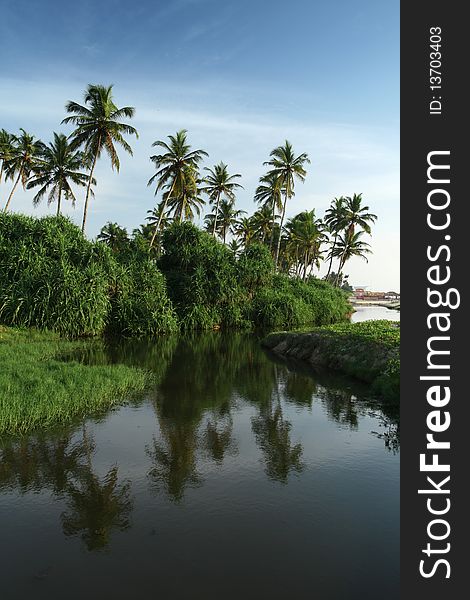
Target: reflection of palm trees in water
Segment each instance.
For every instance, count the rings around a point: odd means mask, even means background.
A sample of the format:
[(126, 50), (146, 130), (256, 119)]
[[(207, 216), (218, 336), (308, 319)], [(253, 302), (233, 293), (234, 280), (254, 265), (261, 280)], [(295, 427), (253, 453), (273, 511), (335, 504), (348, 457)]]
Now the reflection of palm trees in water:
[(149, 473), (150, 480), (159, 487), (161, 484), (172, 500), (179, 502), (183, 498), (186, 487), (199, 485), (202, 481), (196, 469), (197, 429), (197, 424), (191, 421), (185, 422), (177, 422), (170, 419), (159, 419), (161, 439), (154, 437), (152, 446), (146, 450), (151, 460), (153, 465)]
[(67, 498), (67, 511), (61, 515), (64, 535), (80, 535), (89, 550), (102, 549), (108, 544), (111, 529), (124, 530), (129, 524), (129, 514), (132, 508), (132, 503), (129, 498), (129, 484), (118, 483), (118, 468), (113, 466), (101, 480), (93, 471), (92, 460), (94, 444), (83, 426), (82, 439), (74, 439), (72, 430), (66, 430), (58, 434), (38, 434), (11, 441), (0, 449), (0, 488), (17, 488), (22, 493), (50, 489), (54, 495)]
[(211, 458), (217, 463), (221, 464), (225, 456), (228, 452), (234, 453), (237, 451), (235, 443), (233, 439), (233, 421), (230, 414), (224, 417), (219, 414), (215, 414), (210, 417), (206, 424), (206, 428), (203, 437), (203, 445)]
[(252, 428), (259, 446), (263, 453), (266, 472), (270, 478), (283, 483), (287, 483), (289, 474), (293, 472), (300, 472), (303, 467), (301, 460), (302, 454), (302, 447), (300, 443), (292, 444), (290, 435), (291, 423), (284, 419), (280, 402), (275, 400), (261, 406), (258, 415), (252, 419)]
[(93, 472), (92, 457), (94, 450), (94, 444), (88, 435), (85, 424), (83, 424), (82, 435), (86, 458), (86, 465), (82, 465), (73, 480), (69, 482), (66, 489), (67, 501), (67, 510), (61, 516), (64, 534), (70, 536), (79, 534), (89, 550), (102, 550), (109, 544), (111, 530), (123, 531), (130, 526), (129, 516), (132, 509), (132, 502), (129, 496), (130, 488), (130, 483), (119, 483), (117, 466), (111, 467), (104, 477), (100, 478)]

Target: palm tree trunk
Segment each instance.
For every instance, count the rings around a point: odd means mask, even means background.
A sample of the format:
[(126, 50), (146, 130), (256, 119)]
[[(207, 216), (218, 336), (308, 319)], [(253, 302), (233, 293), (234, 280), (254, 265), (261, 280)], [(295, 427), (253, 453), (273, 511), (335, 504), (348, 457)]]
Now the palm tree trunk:
[[(328, 270), (326, 277), (327, 279), (330, 274), (332, 267), (333, 257), (334, 259), (333, 255), (331, 255), (330, 262)], [(333, 253), (334, 250), (336, 246), (337, 239), (338, 233), (335, 233), (333, 246), (331, 252)]]
[(100, 140), (98, 140), (97, 150), (95, 154), (90, 172), (89, 179), (88, 183), (84, 209), (82, 224), (82, 233), (84, 234), (87, 215), (89, 198), (91, 187), (93, 176), (93, 174), (97, 159), (100, 145)]
[(3, 174), (4, 166), (4, 162), (2, 159), (2, 163), (0, 167), (0, 185), (1, 183)]
[(275, 209), (276, 205), (274, 201), (273, 201), (272, 220), (272, 224), (270, 242), (270, 249), (272, 255), (272, 249), (274, 238), (275, 218)]
[(22, 168), (20, 168), (18, 175), (18, 176), (11, 191), (4, 209), (5, 214), (8, 210), (9, 206), (14, 193), (20, 180), (22, 172)]
[(57, 211), (57, 217), (60, 216), (61, 199), (61, 195), (62, 191), (61, 186), (59, 186), (58, 202)]
[(216, 228), (217, 224), (218, 214), (221, 193), (219, 191), (217, 198), (216, 208), (214, 220), (213, 229), (212, 234), (214, 238), (215, 236)]
[(160, 227), (163, 217), (164, 216), (167, 203), (173, 191), (175, 183), (175, 179), (174, 179), (171, 186), (169, 193), (166, 198), (160, 213), (158, 221), (149, 246), (149, 251), (152, 247)]
[(285, 196), (282, 213), (280, 223), (279, 234), (277, 242), (277, 245), (275, 259), (275, 270), (277, 271), (278, 267), (278, 263), (280, 250), (281, 238), (283, 222), (284, 222), (286, 208), (288, 193), (287, 189), (286, 188)]

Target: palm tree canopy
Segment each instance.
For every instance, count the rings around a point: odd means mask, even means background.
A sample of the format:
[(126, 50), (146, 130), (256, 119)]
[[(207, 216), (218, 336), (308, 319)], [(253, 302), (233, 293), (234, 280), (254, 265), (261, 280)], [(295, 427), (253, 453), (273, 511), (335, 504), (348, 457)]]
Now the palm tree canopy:
[(353, 197), (346, 197), (345, 202), (346, 220), (348, 229), (351, 234), (353, 234), (357, 226), (359, 227), (369, 234), (371, 233), (371, 228), (370, 224), (375, 222), (378, 219), (376, 215), (368, 212), (370, 207), (366, 206), (362, 206), (362, 194), (354, 194)]
[(347, 224), (347, 220), (346, 199), (342, 196), (338, 198), (334, 198), (329, 207), (325, 212), (324, 221), (331, 233), (338, 233), (346, 228)]
[(7, 178), (13, 179), (17, 175), (20, 177), (23, 187), (25, 187), (33, 168), (36, 164), (44, 149), (44, 143), (36, 139), (34, 135), (27, 133), (24, 129), (20, 129), (21, 133), (19, 136), (13, 135), (11, 139), (11, 148), (9, 149), (10, 155), (5, 161), (4, 167)]
[(100, 232), (97, 237), (97, 240), (102, 242), (109, 246), (113, 252), (119, 252), (125, 245), (129, 240), (128, 234), (126, 229), (121, 227), (116, 223), (108, 222), (102, 228)]
[(258, 187), (256, 189), (254, 199), (258, 204), (269, 207), (272, 211), (276, 210), (281, 213), (282, 207), (282, 189), (276, 175), (271, 171), (260, 178)]
[(202, 192), (208, 195), (212, 203), (216, 202), (218, 198), (224, 196), (229, 200), (233, 202), (235, 199), (235, 189), (244, 189), (238, 182), (234, 181), (242, 176), (239, 174), (230, 175), (228, 171), (228, 166), (222, 162), (221, 162), (212, 168), (206, 167), (204, 170), (208, 171), (208, 175), (204, 178), (203, 183), (205, 184), (201, 189)]
[[(167, 183), (168, 189), (163, 196), (164, 207), (167, 204), (169, 212), (173, 212), (175, 218), (193, 221), (196, 212), (199, 217), (202, 207), (205, 203), (204, 199), (200, 197), (200, 190), (199, 185), (201, 182), (197, 168), (194, 164), (186, 164), (183, 168), (180, 174), (173, 184)], [(173, 190), (170, 197), (171, 187)]]
[(152, 144), (153, 147), (160, 147), (165, 151), (160, 154), (151, 156), (150, 160), (155, 164), (157, 171), (148, 181), (149, 187), (156, 179), (157, 183), (155, 195), (163, 188), (169, 185), (184, 185), (184, 168), (189, 165), (196, 166), (203, 158), (209, 156), (203, 149), (193, 150), (187, 140), (187, 130), (180, 130), (174, 135), (168, 135), (169, 143), (159, 139)]
[(366, 255), (371, 253), (370, 246), (369, 244), (361, 240), (361, 238), (364, 233), (362, 230), (351, 235), (346, 232), (344, 235), (340, 235), (336, 247), (330, 250), (330, 255), (341, 258), (342, 264), (346, 263), (352, 257), (356, 256), (367, 261)]
[(135, 115), (135, 108), (131, 107), (118, 108), (114, 102), (112, 92), (113, 86), (94, 85), (89, 84), (84, 95), (84, 105), (71, 101), (66, 104), (66, 111), (71, 115), (63, 119), (62, 123), (71, 123), (77, 126), (71, 135), (73, 149), (83, 147), (85, 154), (89, 157), (100, 158), (103, 148), (109, 156), (112, 167), (119, 171), (120, 163), (115, 144), (119, 144), (125, 151), (132, 155), (132, 149), (124, 138), (124, 134), (138, 136), (137, 129), (119, 120), (124, 117), (131, 118)]
[(310, 162), (307, 153), (303, 153), (296, 157), (290, 142), (287, 139), (283, 145), (276, 148), (270, 153), (271, 159), (263, 164), (272, 167), (268, 174), (269, 176), (273, 177), (279, 187), (283, 188), (287, 197), (291, 197), (294, 193), (294, 180), (298, 179), (303, 182), (306, 176), (305, 164)]
[(49, 189), (48, 204), (58, 199), (63, 192), (65, 199), (71, 200), (74, 206), (76, 199), (71, 184), (72, 183), (78, 186), (86, 186), (88, 181), (88, 175), (80, 171), (83, 166), (84, 157), (82, 153), (73, 150), (65, 135), (54, 133), (54, 140), (49, 145), (44, 147), (36, 164), (33, 168), (34, 174), (27, 184), (27, 189), (42, 186), (33, 199), (33, 204), (37, 205)]
[(13, 144), (14, 140), (14, 136), (6, 131), (5, 129), (0, 129), (0, 161), (5, 162), (11, 158), (13, 152), (14, 146)]

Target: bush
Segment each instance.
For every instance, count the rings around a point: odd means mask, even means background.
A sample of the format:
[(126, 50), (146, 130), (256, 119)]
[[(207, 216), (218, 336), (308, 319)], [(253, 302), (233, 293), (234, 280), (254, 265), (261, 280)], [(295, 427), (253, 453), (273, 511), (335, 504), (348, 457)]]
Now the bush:
[(174, 304), (182, 329), (198, 329), (205, 330), (217, 327), (241, 325), (243, 320), (242, 312), (240, 307), (243, 302), (240, 287), (237, 282), (235, 258), (227, 247), (190, 223), (174, 223), (163, 233), (163, 243), (164, 253), (160, 261), (160, 266), (167, 279), (169, 295)]
[(252, 319), (255, 323), (269, 328), (290, 327), (297, 327), (308, 324), (317, 325), (325, 325), (340, 321), (345, 320), (351, 309), (346, 296), (342, 291), (325, 282), (313, 278), (306, 282), (279, 274), (273, 277), (272, 286), (261, 288), (253, 299), (252, 312)]
[(117, 265), (112, 282), (111, 309), (108, 321), (107, 332), (124, 335), (126, 337), (152, 337), (161, 333), (176, 331), (178, 327), (175, 313), (166, 291), (166, 282), (164, 277), (155, 265), (149, 261), (148, 257), (134, 256), (126, 263)]
[(63, 217), (47, 217), (38, 219), (21, 215), (1, 214), (0, 219), (0, 322), (10, 325), (48, 329), (69, 337), (101, 334), (106, 331), (114, 331), (130, 336), (154, 335), (163, 331), (175, 331), (176, 321), (166, 290), (164, 278), (146, 254), (135, 252), (123, 253), (118, 260), (106, 245), (88, 241), (71, 221)]
[(73, 336), (99, 334), (104, 330), (109, 309), (108, 281), (113, 259), (109, 250), (105, 246), (87, 241), (76, 226), (64, 217), (48, 217), (37, 219), (21, 215), (1, 214), (0, 219), (0, 319), (4, 324), (54, 330), (64, 335)]

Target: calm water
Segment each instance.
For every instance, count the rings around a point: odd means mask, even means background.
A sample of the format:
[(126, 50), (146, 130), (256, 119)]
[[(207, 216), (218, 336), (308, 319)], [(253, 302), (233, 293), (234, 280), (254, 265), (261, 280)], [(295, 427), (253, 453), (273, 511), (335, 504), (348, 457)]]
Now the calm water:
[(79, 359), (94, 362), (122, 360), (156, 370), (160, 383), (147, 397), (64, 430), (0, 441), (1, 599), (72, 598), (252, 599), (278, 598), (336, 600), (398, 597), (399, 523), (399, 455), (394, 411), (367, 399), (367, 391), (349, 380), (322, 373), (317, 374), (272, 360), (260, 348), (255, 336), (216, 333), (184, 339), (166, 339), (152, 345), (130, 345), (105, 351), (98, 347)]
[(385, 307), (377, 306), (355, 306), (356, 312), (354, 312), (351, 318), (352, 322), (357, 322), (369, 320), (385, 320), (400, 321), (400, 311), (396, 310), (389, 309)]

